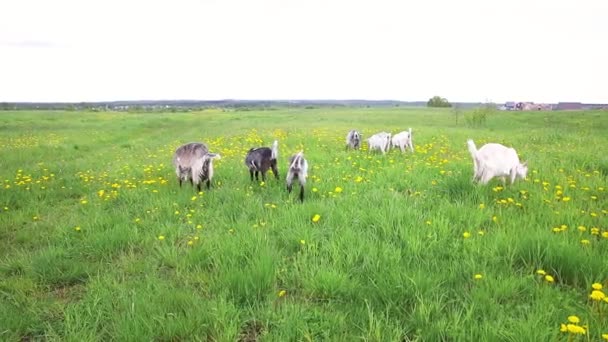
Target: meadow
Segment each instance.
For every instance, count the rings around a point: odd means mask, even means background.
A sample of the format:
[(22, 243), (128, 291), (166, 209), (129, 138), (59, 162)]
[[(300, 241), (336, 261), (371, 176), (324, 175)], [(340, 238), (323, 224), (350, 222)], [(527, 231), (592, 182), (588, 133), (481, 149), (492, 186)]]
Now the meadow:
[[(490, 115), (485, 125), (473, 128), (456, 121), (451, 109), (398, 108), (280, 108), (276, 110), (226, 111), (219, 109), (180, 113), (0, 112), (0, 341), (598, 341), (608, 339), (608, 240), (608, 112), (503, 112)], [(472, 165), (465, 139), (472, 138), (479, 147), (489, 141), (514, 146), (530, 168), (527, 179), (510, 186), (493, 179), (486, 187), (471, 183)], [(216, 162), (213, 188), (198, 193), (190, 186), (179, 187), (170, 159), (176, 147), (190, 141), (203, 141), (223, 157)], [(395, 133), (412, 127), (415, 153), (402, 154), (396, 149), (385, 155), (365, 151), (345, 151), (345, 134), (355, 127), (366, 137), (383, 129)], [(269, 176), (266, 182), (251, 182), (243, 160), (249, 147), (268, 146), (278, 138), (280, 181)], [(310, 167), (304, 204), (284, 188), (288, 156), (303, 149)]]

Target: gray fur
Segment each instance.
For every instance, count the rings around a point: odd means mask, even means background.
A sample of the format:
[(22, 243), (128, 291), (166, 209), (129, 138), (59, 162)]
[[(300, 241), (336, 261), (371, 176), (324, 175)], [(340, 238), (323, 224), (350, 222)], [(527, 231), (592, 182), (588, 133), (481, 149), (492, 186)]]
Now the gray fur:
[(361, 144), (361, 135), (358, 131), (353, 129), (348, 132), (346, 139), (346, 149), (350, 148), (353, 149), (359, 149)]
[(299, 197), (302, 202), (304, 201), (304, 187), (306, 183), (307, 174), (308, 168), (308, 164), (304, 156), (302, 151), (290, 157), (290, 164), (286, 180), (287, 184), (287, 189), (290, 194), (292, 190), (292, 183), (294, 178), (297, 178), (300, 184), (300, 193)]
[(176, 149), (173, 159), (173, 163), (176, 169), (176, 173), (181, 187), (183, 181), (190, 181), (192, 185), (195, 185), (200, 192), (202, 182), (206, 182), (207, 189), (210, 189), (210, 183), (213, 177), (213, 159), (222, 157), (218, 154), (210, 153), (208, 147), (202, 143), (193, 142), (181, 146)]

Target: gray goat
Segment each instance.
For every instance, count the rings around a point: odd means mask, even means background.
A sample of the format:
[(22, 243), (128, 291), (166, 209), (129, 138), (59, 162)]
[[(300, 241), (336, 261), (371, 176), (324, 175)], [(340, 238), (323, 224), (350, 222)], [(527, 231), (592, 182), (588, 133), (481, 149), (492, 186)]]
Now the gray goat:
[(361, 140), (361, 135), (358, 131), (353, 129), (348, 132), (346, 139), (346, 149), (350, 148), (353, 149), (358, 149), (360, 148)]
[(276, 179), (279, 179), (279, 175), (277, 167), (278, 147), (278, 141), (276, 140), (272, 143), (272, 148), (265, 147), (251, 148), (248, 152), (245, 158), (245, 164), (249, 169), (251, 181), (253, 181), (255, 173), (255, 179), (259, 181), (258, 174), (262, 173), (262, 180), (266, 182), (266, 173), (270, 168)]
[(208, 147), (202, 143), (193, 142), (181, 146), (176, 149), (173, 159), (173, 163), (176, 168), (176, 173), (181, 187), (183, 181), (189, 180), (192, 185), (196, 185), (199, 192), (201, 189), (201, 183), (205, 181), (208, 190), (210, 187), (210, 183), (213, 177), (213, 160), (221, 158), (220, 154), (210, 153)]
[(297, 178), (300, 184), (300, 193), (299, 197), (302, 202), (304, 201), (304, 187), (306, 183), (307, 174), (308, 168), (308, 164), (304, 156), (302, 151), (290, 157), (290, 165), (288, 171), (286, 180), (288, 193), (291, 193), (292, 189), (292, 182), (294, 178)]

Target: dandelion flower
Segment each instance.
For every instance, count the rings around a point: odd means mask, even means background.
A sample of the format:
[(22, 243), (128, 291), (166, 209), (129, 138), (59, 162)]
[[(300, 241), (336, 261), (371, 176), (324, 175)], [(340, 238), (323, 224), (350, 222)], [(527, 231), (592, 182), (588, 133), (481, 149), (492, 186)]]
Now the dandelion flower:
[(566, 324), (562, 324), (564, 323), (560, 324), (560, 332), (568, 332), (568, 328), (567, 328)]
[(81, 200), (81, 204), (86, 204), (89, 202), (86, 200)]
[(197, 224), (196, 227), (196, 229), (201, 229), (204, 227), (200, 224)]
[(592, 300), (599, 301), (603, 300), (607, 297), (606, 296), (601, 290), (593, 290), (589, 296)]
[(586, 245), (590, 244), (590, 241), (586, 239), (582, 239), (584, 240), (581, 240), (581, 244)]
[(75, 231), (80, 232), (81, 231), (81, 227), (80, 226), (76, 226), (74, 229)]
[(484, 203), (480, 203), (482, 204), (479, 204), (479, 209), (484, 209), (485, 208), (485, 204)]
[(498, 219), (498, 217), (497, 216), (493, 216), (492, 219), (493, 222), (497, 223)]
[(165, 239), (165, 236), (163, 235), (159, 235), (158, 237), (158, 241), (159, 240), (161, 241)]
[(584, 232), (586, 231), (586, 227), (584, 226), (578, 226), (577, 228), (580, 232)]
[(593, 289), (596, 290), (601, 290), (603, 286), (602, 285), (601, 283), (593, 283), (592, 286)]
[(571, 323), (577, 324), (581, 322), (580, 321), (579, 317), (575, 316), (576, 315), (572, 315), (568, 317), (568, 321)]
[(312, 222), (316, 223), (320, 220), (321, 216), (319, 214), (315, 214), (312, 219)]
[(568, 324), (567, 326), (568, 332), (572, 333), (573, 334), (586, 334), (586, 332), (584, 328), (580, 326), (573, 324)]
[(465, 232), (464, 231), (463, 236), (465, 239), (470, 238), (471, 234), (469, 232)]
[(537, 274), (545, 276), (543, 275), (546, 275), (546, 272), (542, 269), (538, 269), (536, 272)]
[(281, 290), (280, 292), (279, 290), (278, 297), (280, 298), (285, 296), (286, 292), (286, 290)]
[(483, 275), (481, 274), (475, 274), (474, 277), (474, 279), (478, 280), (483, 278)]
[(334, 190), (334, 192), (339, 193), (340, 193), (344, 190), (340, 187), (336, 187)]
[(602, 339), (607, 340), (608, 340), (608, 333), (604, 334), (602, 334)]
[(545, 280), (550, 283), (553, 283), (554, 282), (554, 278), (550, 275), (545, 275)]
[(300, 239), (300, 244), (305, 245), (306, 243), (306, 241), (302, 239), (301, 241)]
[(191, 240), (189, 240), (187, 243), (188, 246), (191, 246), (195, 243)]

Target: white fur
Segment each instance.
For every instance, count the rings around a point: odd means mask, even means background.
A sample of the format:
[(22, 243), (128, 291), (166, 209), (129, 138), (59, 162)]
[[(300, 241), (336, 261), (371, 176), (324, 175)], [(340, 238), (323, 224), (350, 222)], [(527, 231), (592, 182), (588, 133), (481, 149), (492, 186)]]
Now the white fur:
[(272, 145), (271, 151), (271, 159), (273, 159), (277, 160), (278, 158), (278, 141), (276, 140), (275, 139)]
[(368, 151), (376, 150), (380, 150), (384, 154), (390, 150), (391, 133), (381, 132), (374, 135), (367, 139), (368, 145)]
[(512, 185), (517, 178), (523, 179), (527, 176), (528, 168), (526, 162), (521, 163), (516, 150), (497, 143), (491, 143), (485, 144), (478, 151), (472, 139), (468, 139), (467, 142), (468, 149), (472, 157), (474, 165), (474, 173), (473, 180), (486, 185), (493, 177), (500, 177), (504, 185), (508, 175)]
[(412, 139), (412, 130), (410, 127), (409, 130), (398, 133), (393, 136), (391, 141), (393, 147), (399, 147), (401, 151), (401, 152), (405, 152), (405, 150), (408, 146), (410, 148), (411, 152), (414, 152), (413, 144)]

